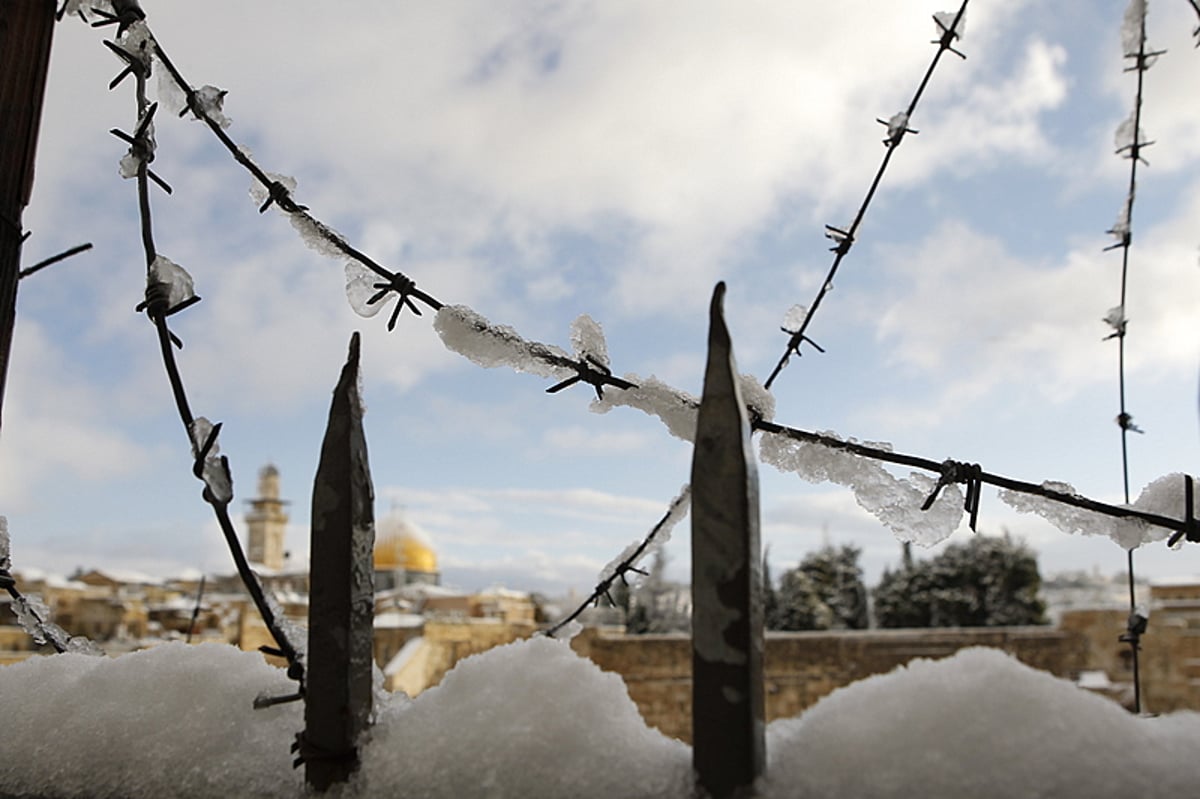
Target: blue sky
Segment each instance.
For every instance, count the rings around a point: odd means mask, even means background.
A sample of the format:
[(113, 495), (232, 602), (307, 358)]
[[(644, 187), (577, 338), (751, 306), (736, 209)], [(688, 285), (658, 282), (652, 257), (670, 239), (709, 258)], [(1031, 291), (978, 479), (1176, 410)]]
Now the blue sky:
[[(266, 168), (298, 179), (297, 199), (379, 262), (406, 273), (432, 295), (569, 351), (569, 323), (584, 312), (603, 324), (615, 372), (651, 375), (697, 395), (702, 377), (708, 297), (716, 280), (728, 282), (726, 309), (741, 370), (765, 379), (787, 340), (778, 328), (791, 305), (810, 303), (831, 261), (822, 225), (849, 223), (883, 154), (881, 119), (904, 109), (933, 52), (935, 2), (363, 3), (340, 15), (308, 0), (212, 3), (144, 3), (152, 31), (190, 82), (227, 88), (228, 132)], [(1116, 349), (1101, 318), (1119, 299), (1120, 254), (1101, 252), (1125, 194), (1127, 163), (1113, 155), (1113, 130), (1131, 112), (1135, 78), (1123, 72), (1119, 34), (1124, 1), (1016, 2), (971, 6), (961, 59), (943, 59), (850, 254), (808, 332), (828, 351), (795, 359), (774, 385), (779, 423), (893, 444), (909, 454), (980, 462), (986, 470), (1030, 481), (1065, 480), (1090, 497), (1121, 501)], [(309, 493), (330, 395), (352, 330), (363, 331), (366, 420), (379, 515), (400, 507), (433, 538), (449, 583), (588, 592), (601, 566), (654, 524), (688, 477), (691, 450), (654, 419), (627, 408), (592, 414), (587, 386), (546, 396), (547, 380), (502, 369), (482, 369), (443, 347), (427, 313), (386, 332), (384, 316), (360, 319), (345, 301), (343, 263), (308, 251), (281, 214), (258, 215), (245, 175), (200, 123), (162, 116), (154, 167), (176, 190), (153, 198), (158, 249), (191, 272), (204, 302), (172, 320), (194, 412), (225, 423), (221, 443), (232, 464), (238, 502), (253, 496), (258, 468), (275, 462), (294, 513), (288, 544), (300, 558), (307, 549)], [(59, 572), (104, 565), (171, 575), (187, 568), (230, 571), (230, 560), (191, 472), (187, 440), (173, 409), (151, 326), (133, 310), (145, 289), (133, 184), (116, 172), (125, 147), (106, 131), (134, 125), (132, 83), (105, 90), (120, 66), (100, 42), (115, 32), (66, 19), (56, 32), (24, 262), (91, 240), (95, 250), (22, 282), (0, 453), (0, 511), (9, 517), (15, 563)], [(1196, 455), (1200, 214), (1200, 115), (1189, 3), (1150, 4), (1149, 43), (1170, 50), (1147, 74), (1143, 126), (1151, 140), (1134, 211), (1127, 345), (1129, 409), (1146, 434), (1131, 438), (1132, 492), (1164, 473), (1192, 470)], [(860, 545), (870, 580), (899, 558), (900, 545), (839, 486), (811, 485), (762, 467), (762, 529), (777, 573), (826, 541)], [(1043, 571), (1124, 569), (1125, 553), (1108, 539), (1069, 537), (1036, 518), (1016, 515), (986, 489), (979, 520), (985, 533), (1009, 529), (1040, 552)], [(1139, 569), (1153, 578), (1200, 572), (1197, 552), (1156, 545), (1138, 555)], [(687, 575), (687, 522), (668, 545), (673, 575)]]

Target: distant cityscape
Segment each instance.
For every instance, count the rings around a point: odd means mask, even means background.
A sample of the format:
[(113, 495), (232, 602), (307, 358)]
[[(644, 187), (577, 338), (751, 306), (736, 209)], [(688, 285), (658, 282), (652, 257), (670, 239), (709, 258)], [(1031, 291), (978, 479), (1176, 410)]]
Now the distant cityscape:
[[(768, 634), (768, 678), (776, 686), (767, 711), (773, 717), (794, 714), (842, 684), (899, 665), (914, 656), (943, 656), (970, 645), (997, 646), (1032, 664), (1128, 705), (1132, 680), (1129, 645), (1119, 640), (1128, 623), (1128, 589), (1124, 577), (1078, 572), (1043, 578), (1041, 592), (1050, 625), (1036, 627), (829, 631)], [(389, 690), (415, 695), (434, 685), (462, 658), (533, 635), (572, 609), (569, 599), (555, 601), (503, 586), (468, 593), (443, 585), (432, 540), (398, 510), (377, 521), (374, 560), (375, 587), (374, 655)], [(78, 570), (67, 578), (28, 568), (13, 573), (21, 592), (44, 603), (56, 623), (73, 636), (86, 636), (112, 657), (170, 641), (226, 644), (251, 652), (274, 643), (237, 574), (189, 575), (163, 580), (140, 574), (108, 569)], [(625, 628), (629, 608), (597, 608), (581, 616), (584, 630), (571, 641), (577, 652), (622, 675), (648, 722), (685, 740), (688, 702), (678, 694), (678, 683), (690, 679), (690, 655), (687, 645), (688, 594), (684, 585), (656, 590), (652, 602), (676, 622), (666, 628), (640, 627), (653, 634), (636, 635)], [(1142, 644), (1144, 693), (1154, 712), (1200, 706), (1200, 608), (1200, 585), (1150, 585), (1150, 624)], [(280, 472), (270, 464), (260, 471), (256, 494), (245, 515), (246, 551), (261, 581), (288, 618), (302, 625), (308, 617), (308, 571), (287, 567), (287, 501), (280, 496)], [(38, 645), (5, 606), (9, 597), (0, 595), (0, 666), (54, 653), (50, 646)], [(854, 663), (854, 667), (813, 665), (833, 647)]]

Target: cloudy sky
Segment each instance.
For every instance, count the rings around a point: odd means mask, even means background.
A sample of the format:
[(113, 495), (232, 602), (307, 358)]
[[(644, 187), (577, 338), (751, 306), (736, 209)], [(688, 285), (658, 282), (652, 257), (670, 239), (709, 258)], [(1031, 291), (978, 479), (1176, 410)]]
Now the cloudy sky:
[[(340, 14), (313, 0), (145, 2), (152, 31), (191, 84), (223, 87), (230, 135), (269, 170), (297, 178), (297, 199), (362, 250), (448, 304), (464, 304), (531, 339), (570, 348), (570, 322), (584, 312), (603, 324), (615, 373), (649, 375), (697, 395), (702, 378), (708, 298), (716, 280), (728, 282), (726, 308), (741, 370), (765, 379), (787, 342), (779, 329), (791, 305), (810, 304), (832, 260), (822, 226), (849, 224), (884, 153), (879, 123), (906, 106), (934, 52), (936, 2), (525, 2), (357, 3)], [(1123, 71), (1119, 33), (1125, 0), (972, 3), (961, 59), (943, 58), (853, 248), (808, 332), (826, 351), (794, 359), (773, 385), (779, 423), (877, 441), (938, 461), (951, 456), (1024, 481), (1065, 480), (1095, 499), (1122, 501), (1116, 347), (1102, 318), (1119, 301), (1120, 253), (1102, 251), (1125, 194), (1129, 164), (1113, 155), (1114, 129), (1131, 111), (1136, 77)], [(176, 190), (153, 198), (158, 249), (192, 273), (203, 302), (172, 320), (194, 412), (225, 423), (221, 443), (233, 466), (238, 503), (253, 496), (258, 468), (275, 462), (292, 509), (289, 549), (305, 557), (311, 485), (330, 395), (352, 331), (363, 331), (367, 428), (379, 514), (400, 508), (433, 538), (447, 583), (587, 592), (604, 564), (650, 528), (689, 476), (691, 449), (653, 418), (626, 407), (596, 415), (586, 385), (548, 396), (543, 378), (477, 366), (441, 345), (430, 316), (362, 319), (346, 303), (343, 262), (309, 251), (280, 213), (258, 214), (246, 175), (200, 123), (160, 114), (155, 168)], [(230, 559), (190, 469), (189, 445), (173, 407), (151, 324), (134, 310), (145, 288), (134, 185), (117, 174), (125, 146), (107, 131), (135, 125), (132, 81), (106, 91), (121, 66), (101, 42), (116, 33), (68, 18), (56, 29), (24, 263), (90, 240), (95, 250), (23, 281), (0, 448), (0, 511), (9, 517), (16, 567), (230, 571)], [(1169, 51), (1147, 74), (1142, 128), (1155, 143), (1139, 176), (1127, 312), (1128, 406), (1141, 429), (1130, 445), (1132, 492), (1164, 473), (1195, 470), (1200, 349), (1200, 120), (1190, 4), (1157, 0), (1150, 6), (1149, 43)], [(860, 545), (870, 580), (899, 559), (900, 545), (838, 485), (813, 485), (762, 467), (762, 527), (776, 573), (826, 542)], [(1018, 516), (985, 488), (979, 523), (985, 533), (1010, 529), (1040, 551), (1043, 571), (1124, 569), (1125, 553), (1108, 539), (1067, 536), (1035, 517)], [(1160, 543), (1137, 555), (1147, 577), (1200, 573), (1200, 550), (1169, 551)], [(686, 522), (668, 546), (672, 573), (683, 578), (689, 565)]]

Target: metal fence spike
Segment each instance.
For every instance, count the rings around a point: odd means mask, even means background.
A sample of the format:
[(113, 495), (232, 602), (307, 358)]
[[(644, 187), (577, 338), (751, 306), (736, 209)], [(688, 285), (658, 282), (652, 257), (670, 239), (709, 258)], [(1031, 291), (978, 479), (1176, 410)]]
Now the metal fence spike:
[(748, 791), (765, 766), (763, 654), (762, 567), (759, 530), (759, 498), (757, 470), (750, 443), (750, 427), (738, 383), (731, 342), (721, 309), (726, 286), (719, 282), (712, 297), (706, 373), (697, 424), (692, 471), (692, 527), (693, 757), (700, 787), (715, 799)]
[(334, 784), (345, 781), (358, 765), (356, 743), (369, 722), (372, 706), (372, 644), (374, 585), (373, 560), (374, 534), (373, 495), (358, 385), (360, 340), (357, 332), (350, 341), (349, 356), (334, 393), (313, 492), (312, 502), (309, 643), (304, 732), (299, 753), (306, 767), (306, 782), (315, 790), (324, 791)]

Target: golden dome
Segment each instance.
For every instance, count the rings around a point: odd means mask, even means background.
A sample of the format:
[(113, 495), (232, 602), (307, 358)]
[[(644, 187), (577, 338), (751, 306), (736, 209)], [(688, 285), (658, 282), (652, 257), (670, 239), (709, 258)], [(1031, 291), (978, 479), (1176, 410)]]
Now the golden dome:
[(435, 573), (437, 569), (437, 557), (426, 534), (409, 521), (395, 514), (391, 514), (380, 522), (377, 529), (378, 535), (374, 552), (374, 565), (376, 570), (385, 571), (403, 570), (414, 572)]

